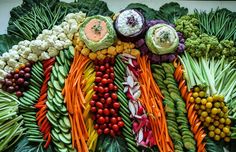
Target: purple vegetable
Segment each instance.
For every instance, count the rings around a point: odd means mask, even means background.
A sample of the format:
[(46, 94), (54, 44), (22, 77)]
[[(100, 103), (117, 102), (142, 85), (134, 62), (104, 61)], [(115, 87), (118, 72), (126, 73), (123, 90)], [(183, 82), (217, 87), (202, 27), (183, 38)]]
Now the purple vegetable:
[(160, 55), (152, 54), (151, 59), (151, 63), (160, 63), (161, 62), (161, 58)]
[(135, 42), (135, 46), (138, 48), (139, 48), (143, 45), (145, 44), (145, 40), (143, 39), (139, 39), (139, 40)]

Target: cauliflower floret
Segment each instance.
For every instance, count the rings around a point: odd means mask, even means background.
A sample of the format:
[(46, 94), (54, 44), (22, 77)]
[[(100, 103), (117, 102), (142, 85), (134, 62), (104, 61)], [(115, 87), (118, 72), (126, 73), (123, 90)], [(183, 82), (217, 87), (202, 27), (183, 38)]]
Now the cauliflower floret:
[(51, 35), (52, 34), (52, 30), (44, 29), (42, 32), (43, 35)]
[(42, 52), (39, 58), (39, 60), (45, 60), (50, 59), (50, 57), (48, 53), (46, 52)]
[(0, 60), (0, 69), (3, 69), (6, 64), (6, 62), (2, 60)]
[(9, 50), (10, 58), (13, 59), (19, 59), (20, 56), (19, 55), (17, 51), (11, 49)]
[(84, 18), (85, 20), (86, 14), (80, 11), (79, 13), (75, 13), (77, 23), (79, 23), (83, 22)]
[(75, 14), (74, 13), (70, 13), (68, 14), (67, 14), (64, 20), (67, 21), (70, 19), (74, 18), (75, 16)]
[(36, 54), (30, 53), (28, 57), (27, 58), (28, 60), (36, 62), (38, 60), (38, 56)]
[(15, 68), (17, 63), (18, 62), (14, 59), (12, 58), (8, 60), (7, 63), (9, 67)]
[(65, 34), (65, 33), (60, 33), (58, 36), (59, 39), (63, 41), (68, 38), (67, 37)]
[(68, 39), (72, 40), (74, 36), (74, 34), (72, 33), (68, 33), (67, 35)]
[(13, 45), (12, 48), (14, 50), (18, 50), (19, 49), (18, 45)]
[(63, 32), (63, 28), (61, 26), (57, 26), (57, 25), (52, 28), (53, 33), (51, 34), (55, 35), (59, 35), (58, 34)]
[(43, 40), (46, 35), (42, 34), (39, 34), (36, 39), (37, 40)]
[(2, 56), (4, 61), (8, 61), (10, 58), (10, 54), (7, 52), (3, 53)]
[(20, 66), (20, 64), (24, 64), (28, 63), (28, 60), (26, 58), (20, 57), (19, 61), (17, 65), (16, 66), (17, 68), (19, 63)]
[(64, 48), (67, 48), (72, 45), (72, 41), (68, 39), (64, 41)]
[(54, 45), (55, 49), (60, 50), (62, 50), (64, 46), (64, 44), (63, 46), (64, 41), (56, 40), (54, 43)]
[(13, 68), (7, 65), (6, 67), (5, 65), (4, 71), (8, 73), (9, 73), (14, 70)]
[(47, 50), (49, 54), (50, 57), (54, 57), (58, 55), (59, 51), (55, 48), (53, 47), (49, 47), (49, 49)]
[(30, 45), (31, 42), (28, 40), (23, 40), (25, 41), (21, 41), (17, 44), (20, 46), (26, 46), (26, 47)]
[(48, 46), (51, 47), (49, 46), (54, 46), (54, 42), (58, 39), (57, 38), (55, 35), (51, 35), (51, 37), (50, 35), (46, 41), (48, 42)]
[(4, 78), (7, 74), (7, 72), (1, 69), (0, 70), (0, 79), (4, 79)]

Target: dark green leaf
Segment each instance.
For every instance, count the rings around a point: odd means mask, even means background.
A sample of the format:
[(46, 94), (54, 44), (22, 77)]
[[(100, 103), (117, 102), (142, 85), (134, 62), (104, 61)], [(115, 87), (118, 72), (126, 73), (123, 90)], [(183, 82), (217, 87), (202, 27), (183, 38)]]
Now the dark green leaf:
[(209, 152), (224, 152), (223, 146), (222, 143), (218, 142), (214, 142), (213, 140), (208, 137), (206, 139), (206, 151)]
[(158, 19), (161, 19), (173, 24), (174, 24), (176, 20), (185, 15), (187, 15), (188, 11), (188, 9), (183, 7), (179, 7), (181, 6), (177, 3), (175, 2), (169, 2), (171, 3), (167, 3), (160, 7), (159, 11), (157, 13)]
[(18, 42), (22, 40), (23, 39), (21, 39), (18, 37), (5, 34), (4, 35), (0, 35), (0, 55), (4, 53), (5, 52), (6, 52), (14, 45), (18, 44)]

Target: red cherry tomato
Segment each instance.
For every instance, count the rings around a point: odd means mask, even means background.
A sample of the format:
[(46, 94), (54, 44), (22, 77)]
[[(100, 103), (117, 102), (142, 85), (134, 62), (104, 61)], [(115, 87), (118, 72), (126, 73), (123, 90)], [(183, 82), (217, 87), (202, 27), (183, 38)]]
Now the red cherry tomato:
[(117, 123), (117, 119), (114, 117), (113, 116), (110, 120), (112, 124), (116, 124)]
[(104, 73), (103, 78), (108, 79), (109, 77), (109, 75), (108, 74), (105, 74)]
[(124, 122), (123, 121), (119, 121), (118, 124), (119, 127), (123, 127), (124, 126)]
[(99, 92), (102, 93), (104, 92), (104, 88), (101, 86), (99, 86), (98, 89)]
[(96, 107), (91, 107), (90, 111), (94, 113), (98, 111), (97, 110)]
[(102, 76), (102, 72), (98, 71), (96, 73), (96, 77), (101, 77)]
[(103, 85), (107, 84), (107, 82), (108, 82), (106, 78), (103, 78), (101, 82), (102, 82)]
[(113, 83), (109, 83), (108, 87), (111, 92), (114, 88), (114, 84)]
[(105, 128), (104, 130), (104, 134), (109, 134), (110, 133), (110, 129), (109, 128)]
[(105, 103), (105, 99), (104, 98), (100, 98), (100, 102), (103, 103)]
[(114, 86), (114, 91), (117, 91), (118, 89), (118, 88), (115, 84)]
[(123, 119), (121, 117), (117, 117), (117, 120), (120, 121)]
[(115, 123), (112, 127), (112, 128), (114, 131), (118, 131), (119, 130), (119, 126), (116, 124)]
[(112, 67), (110, 67), (110, 72), (113, 73), (114, 72), (114, 68)]
[(94, 85), (96, 86), (93, 87), (94, 91), (98, 91), (98, 86)]
[(99, 124), (104, 124), (105, 122), (105, 118), (102, 116), (100, 116), (97, 121), (98, 121)]
[(113, 81), (115, 78), (115, 77), (114, 73), (110, 73), (110, 77)]
[(110, 120), (108, 116), (105, 117), (105, 122), (108, 123), (109, 123), (109, 119)]
[(105, 93), (104, 96), (105, 100), (106, 99), (111, 95), (109, 93)]
[(95, 82), (99, 83), (102, 79), (101, 77), (96, 77), (95, 80)]
[(105, 87), (104, 90), (104, 92), (109, 92), (109, 88), (107, 87)]
[(97, 131), (97, 132), (100, 136), (103, 132), (102, 129), (99, 128)]
[(108, 116), (110, 113), (109, 109), (107, 108), (106, 107), (103, 111), (104, 115)]
[(115, 132), (112, 130), (110, 130), (110, 134), (113, 138), (115, 136)]
[(106, 63), (105, 66), (107, 69), (111, 67), (110, 66), (109, 63)]
[(97, 94), (93, 94), (92, 97), (93, 100), (97, 100), (98, 98)]
[(109, 105), (112, 103), (112, 98), (110, 97), (109, 96), (106, 100), (106, 104)]
[(102, 115), (103, 114), (103, 110), (102, 109), (98, 109), (97, 112), (98, 114)]
[(99, 66), (95, 66), (95, 70), (98, 71), (99, 70)]
[(113, 108), (118, 109), (120, 107), (120, 103), (118, 102), (114, 102), (113, 104)]
[(116, 111), (112, 108), (111, 107), (110, 112), (112, 115), (116, 114)]
[(102, 109), (103, 108), (103, 104), (100, 102), (96, 102), (96, 107)]
[(99, 70), (101, 71), (105, 71), (105, 66), (101, 65), (103, 66), (100, 66)]
[(97, 124), (95, 124), (94, 127), (94, 129), (97, 129), (95, 130), (99, 129), (99, 125)]
[(112, 93), (111, 97), (113, 97), (111, 98), (116, 100), (117, 98), (117, 94), (116, 93)]

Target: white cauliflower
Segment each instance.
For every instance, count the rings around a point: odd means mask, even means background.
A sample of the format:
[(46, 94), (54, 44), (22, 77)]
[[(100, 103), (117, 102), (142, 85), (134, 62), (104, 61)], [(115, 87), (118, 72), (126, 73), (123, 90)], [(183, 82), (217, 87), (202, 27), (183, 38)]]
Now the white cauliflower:
[[(26, 58), (20, 57), (18, 64), (21, 65), (19, 64), (24, 64), (28, 63), (28, 60)], [(16, 66), (18, 67), (17, 64)]]
[(19, 48), (19, 46), (17, 45), (13, 45), (12, 48), (14, 50), (18, 50)]
[(52, 32), (53, 35), (57, 35), (63, 32), (63, 28), (60, 26), (57, 25), (53, 27), (52, 30), (53, 34)]
[(79, 13), (75, 13), (77, 23), (79, 23), (83, 22), (86, 16), (86, 14), (80, 11)]
[(36, 54), (30, 53), (28, 57), (27, 58), (28, 60), (36, 62), (37, 60), (38, 62), (38, 56)]
[(67, 36), (69, 40), (72, 40), (74, 36), (74, 34), (72, 33), (68, 33)]
[(5, 65), (4, 71), (8, 73), (9, 73), (14, 70), (13, 68), (7, 65), (6, 67)]
[(4, 78), (7, 74), (7, 72), (3, 71), (5, 70), (0, 69), (0, 78), (1, 80), (4, 79)]
[(52, 34), (52, 30), (44, 29), (42, 32), (43, 35), (51, 35)]
[(31, 42), (28, 40), (23, 40), (25, 41), (21, 41), (17, 44), (20, 46), (26, 46), (26, 47), (30, 45)]
[(46, 52), (42, 52), (39, 58), (39, 60), (45, 60), (50, 59), (50, 57), (48, 53)]
[(63, 45), (64, 41), (56, 40), (54, 43), (54, 48), (58, 50), (61, 50), (65, 47)]
[(71, 42), (68, 38), (65, 42), (64, 40), (64, 48), (67, 48), (72, 45), (72, 40)]
[(10, 54), (7, 52), (3, 53), (2, 56), (4, 58), (1, 58), (5, 61), (8, 61), (10, 58)]
[(67, 35), (66, 37), (65, 33), (60, 33), (58, 36), (59, 40), (62, 40), (63, 41), (67, 39)]
[(16, 60), (12, 58), (8, 60), (7, 63), (9, 67), (15, 68), (17, 63), (17, 60)]
[(68, 13), (64, 19), (65, 21), (69, 21), (67, 20), (71, 19), (75, 18), (75, 14), (73, 13), (69, 13), (69, 15)]
[(53, 47), (49, 47), (49, 49), (47, 50), (50, 57), (54, 57), (58, 55), (59, 51), (55, 48)]
[(19, 59), (20, 55), (19, 57), (18, 51), (16, 51), (11, 49), (9, 50), (10, 58), (13, 59)]
[(3, 69), (6, 64), (6, 62), (2, 60), (0, 60), (0, 69)]

